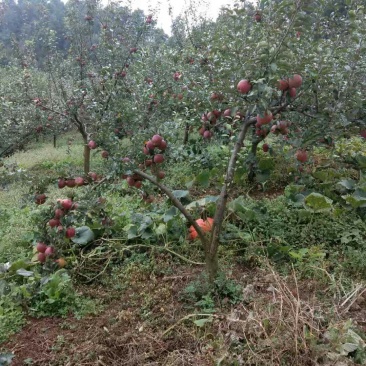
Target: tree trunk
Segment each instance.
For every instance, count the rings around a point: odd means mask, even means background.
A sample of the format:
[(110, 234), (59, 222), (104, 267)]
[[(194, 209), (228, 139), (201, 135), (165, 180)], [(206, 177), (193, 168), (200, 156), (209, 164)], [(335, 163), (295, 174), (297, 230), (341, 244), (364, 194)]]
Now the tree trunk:
[(228, 165), (224, 184), (223, 184), (218, 202), (213, 224), (212, 233), (207, 251), (205, 251), (205, 258), (210, 282), (213, 283), (218, 273), (218, 263), (217, 254), (219, 243), (219, 238), (222, 227), (228, 196), (228, 190), (233, 180), (235, 171), (236, 162), (244, 140), (250, 125), (254, 123), (255, 120), (245, 120), (242, 126)]
[(212, 285), (217, 277), (219, 267), (218, 263), (218, 259), (217, 250), (216, 252), (213, 256), (209, 253), (205, 253), (206, 273), (207, 271), (209, 283)]
[[(256, 162), (256, 161), (254, 161), (250, 163), (250, 164), (248, 176), (248, 180), (251, 182), (253, 182), (255, 178), (256, 174), (255, 170)], [(257, 149), (258, 145), (262, 140), (256, 139), (258, 140), (256, 140), (252, 142), (251, 151), (252, 156), (254, 160), (256, 160), (257, 153)]]
[(190, 127), (188, 123), (186, 123), (185, 127), (184, 138), (183, 143), (185, 146), (188, 142), (189, 134), (189, 129)]
[(57, 138), (56, 134), (54, 134), (53, 137), (53, 147), (55, 148), (58, 146), (56, 144)]
[(86, 136), (84, 137), (83, 135), (84, 145), (84, 155), (83, 153), (84, 159), (84, 172), (86, 176), (90, 171), (90, 149), (88, 145), (87, 137)]

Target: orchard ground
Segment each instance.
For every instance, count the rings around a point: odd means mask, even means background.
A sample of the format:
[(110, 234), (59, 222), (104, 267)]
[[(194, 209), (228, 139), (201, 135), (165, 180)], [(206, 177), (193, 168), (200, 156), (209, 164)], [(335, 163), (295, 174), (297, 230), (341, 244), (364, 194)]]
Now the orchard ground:
[[(66, 310), (63, 316), (55, 316), (48, 308), (47, 298), (39, 298), (30, 306), (0, 302), (0, 308), (5, 309), (0, 318), (12, 320), (11, 324), (0, 323), (1, 353), (14, 353), (13, 365), (121, 365), (121, 359), (124, 365), (318, 365), (351, 365), (365, 363), (366, 294), (362, 271), (352, 271), (359, 266), (356, 259), (338, 247), (337, 235), (344, 238), (360, 229), (360, 223), (350, 215), (348, 222), (344, 216), (318, 213), (307, 216), (293, 207), (288, 193), (295, 176), (284, 177), (284, 169), (295, 172), (297, 161), (291, 169), (286, 161), (276, 164), (265, 184), (242, 182), (230, 193), (231, 204), (236, 204), (236, 210), (229, 204), (219, 253), (222, 272), (212, 290), (205, 287), (203, 277), (203, 253), (198, 241), (172, 240), (170, 236), (159, 234), (158, 225), (151, 226), (154, 235), (128, 240), (125, 231), (116, 232), (99, 239), (86, 249), (78, 260), (67, 258), (66, 272), (71, 276), (75, 293), (83, 301), (71, 309), (61, 301)], [(91, 188), (81, 187), (58, 189), (57, 184), (59, 173), (66, 170), (75, 177), (81, 174), (82, 161), (78, 159), (83, 148), (81, 140), (70, 141), (72, 134), (65, 136), (55, 150), (47, 140), (43, 145), (31, 146), (27, 152), (16, 154), (5, 162), (6, 169), (1, 167), (4, 179), (0, 197), (3, 222), (1, 228), (0, 262), (28, 260), (32, 257), (33, 216), (38, 209), (32, 200), (33, 187), (49, 179), (46, 190), (47, 200), (45, 204)], [(136, 224), (130, 212), (140, 206), (141, 196), (137, 188), (128, 188), (125, 181), (114, 181), (103, 187), (103, 197), (113, 206), (108, 213), (113, 218), (126, 213), (124, 225)], [(150, 215), (158, 224), (170, 207), (163, 195), (155, 192), (155, 202), (140, 209), (139, 214)], [(320, 165), (332, 168), (334, 150), (318, 149), (307, 167), (314, 176)], [(170, 187), (184, 189), (182, 170), (189, 175), (189, 166), (177, 162), (167, 167)], [(190, 202), (219, 194), (214, 184), (204, 187), (196, 182), (190, 191)], [(103, 172), (103, 163), (99, 151), (92, 158), (92, 170)], [(259, 165), (268, 165), (269, 155), (260, 152)], [(203, 154), (218, 155), (220, 148), (210, 146)], [(355, 171), (350, 168), (341, 174), (355, 175)], [(244, 201), (247, 211), (239, 211)], [(206, 206), (207, 215), (213, 207)], [(262, 223), (254, 217), (257, 212)], [(188, 234), (188, 226), (182, 232)]]

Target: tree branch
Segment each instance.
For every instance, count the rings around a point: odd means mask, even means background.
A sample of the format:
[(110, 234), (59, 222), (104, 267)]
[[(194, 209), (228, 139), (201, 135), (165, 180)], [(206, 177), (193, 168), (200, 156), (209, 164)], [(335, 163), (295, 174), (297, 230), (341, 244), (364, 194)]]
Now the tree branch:
[(176, 197), (175, 197), (170, 189), (162, 184), (156, 179), (154, 177), (147, 174), (139, 170), (134, 170), (134, 173), (146, 179), (159, 188), (163, 192), (167, 195), (174, 205), (185, 217), (189, 223), (193, 226), (197, 233), (205, 249), (207, 248), (208, 244), (207, 240), (203, 231), (194, 219), (193, 217)]

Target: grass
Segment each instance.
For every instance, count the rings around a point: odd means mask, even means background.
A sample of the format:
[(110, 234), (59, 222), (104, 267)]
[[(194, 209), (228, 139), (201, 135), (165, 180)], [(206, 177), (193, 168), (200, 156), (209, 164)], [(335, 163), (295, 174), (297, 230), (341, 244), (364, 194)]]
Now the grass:
[[(83, 217), (71, 217), (76, 222), (92, 217), (93, 231), (104, 233), (93, 245), (82, 250), (75, 246), (71, 249), (79, 254), (69, 253), (67, 272), (71, 275), (72, 283), (60, 279), (44, 287), (29, 311), (0, 297), (0, 316), (7, 318), (0, 327), (1, 342), (20, 329), (26, 313), (36, 316), (58, 314), (68, 317), (62, 323), (51, 318), (33, 319), (3, 350), (13, 351), (19, 343), (29, 352), (16, 351), (18, 361), (32, 358), (34, 363), (43, 362), (53, 366), (61, 364), (95, 364), (101, 360), (108, 365), (119, 365), (122, 356), (128, 365), (160, 364), (165, 365), (228, 365), (251, 364), (306, 365), (310, 362), (327, 363), (329, 353), (340, 362), (364, 362), (364, 333), (355, 321), (366, 316), (365, 310), (354, 307), (365, 299), (363, 281), (356, 282), (342, 267), (338, 249), (328, 255), (330, 246), (339, 247), (339, 243), (319, 242), (318, 233), (323, 233), (329, 239), (350, 232), (355, 249), (363, 239), (352, 216), (339, 216), (342, 222), (335, 224), (336, 216), (312, 215), (289, 205), (285, 196), (263, 200), (264, 192), (252, 190), (254, 201), (242, 192), (251, 188), (240, 176), (233, 194), (243, 196), (242, 208), (229, 209), (219, 250), (221, 265), (226, 275), (219, 278), (214, 289), (204, 286), (203, 265), (203, 252), (198, 242), (186, 242), (181, 219), (166, 215), (171, 205), (153, 189), (157, 199), (152, 206), (141, 204), (140, 191), (126, 187), (126, 182), (115, 181), (94, 191), (91, 203), (100, 195), (107, 199), (101, 208), (81, 199), (91, 186), (57, 189), (57, 177), (82, 174), (82, 141), (76, 138), (69, 147), (68, 141), (74, 134), (69, 134), (59, 139), (59, 145), (55, 150), (50, 141), (34, 145), (25, 153), (19, 153), (6, 160), (0, 171), (8, 180), (0, 193), (0, 263), (31, 258), (35, 219), (57, 199), (75, 195), (87, 207)], [(217, 168), (215, 182), (220, 178), (228, 151), (216, 144), (207, 148), (203, 157), (197, 156), (192, 163), (171, 151), (175, 164), (167, 164), (165, 184), (175, 189), (186, 189), (186, 185), (200, 170)], [(266, 187), (282, 187), (288, 183), (289, 172), (295, 174), (296, 164), (289, 165), (290, 157), (269, 156), (259, 151), (260, 168), (264, 170), (275, 165)], [(33, 201), (34, 189), (43, 184), (48, 198), (45, 205), (37, 206)], [(105, 163), (97, 153), (92, 158), (92, 169), (100, 173)], [(127, 226), (134, 224), (143, 236), (127, 240)], [(355, 350), (349, 353), (341, 352), (343, 345), (353, 341), (357, 343)], [(196, 183), (191, 199), (200, 198), (205, 190)], [(105, 230), (99, 223), (105, 217), (109, 217), (114, 224)], [(21, 285), (14, 285), (14, 289), (26, 289), (33, 280), (25, 278)], [(4, 175), (12, 166), (24, 170), (11, 175)], [(45, 339), (48, 349), (27, 347), (28, 343), (43, 345)], [(348, 263), (362, 269), (362, 264), (351, 258)], [(48, 270), (37, 265), (35, 269), (43, 276)], [(135, 222), (135, 213), (142, 213), (143, 222)], [(322, 223), (309, 218), (322, 217)], [(85, 296), (94, 300), (79, 302)], [(361, 256), (354, 251), (354, 258)]]

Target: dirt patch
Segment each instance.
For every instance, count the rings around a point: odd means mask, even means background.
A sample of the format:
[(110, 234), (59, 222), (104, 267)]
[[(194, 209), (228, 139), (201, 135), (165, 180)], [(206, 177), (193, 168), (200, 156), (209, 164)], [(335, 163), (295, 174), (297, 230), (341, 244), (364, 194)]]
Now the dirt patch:
[[(166, 263), (166, 268), (170, 273), (142, 271), (138, 266), (129, 272), (124, 288), (117, 293), (112, 287), (86, 288), (84, 293), (105, 297), (106, 307), (101, 314), (80, 319), (30, 319), (28, 325), (4, 346), (15, 354), (14, 366), (24, 365), (24, 360), (32, 358), (32, 365), (65, 366), (89, 365), (94, 366), (158, 366), (214, 366), (221, 360), (221, 365), (278, 365), (282, 364), (317, 365), (318, 359), (325, 358), (331, 346), (320, 353), (316, 347), (326, 347), (321, 338), (330, 324), (324, 320), (330, 313), (340, 325), (344, 320), (340, 317), (334, 317), (332, 299), (319, 298), (318, 293), (325, 293), (316, 281), (297, 280), (295, 274), (283, 278), (270, 266), (250, 269), (240, 266), (234, 266), (230, 276), (243, 287), (243, 300), (235, 306), (224, 300), (211, 315), (208, 310), (188, 308), (180, 299), (181, 291), (203, 271), (201, 267)], [(198, 326), (194, 321), (202, 319), (208, 322)], [(350, 317), (348, 312), (343, 319)]]

